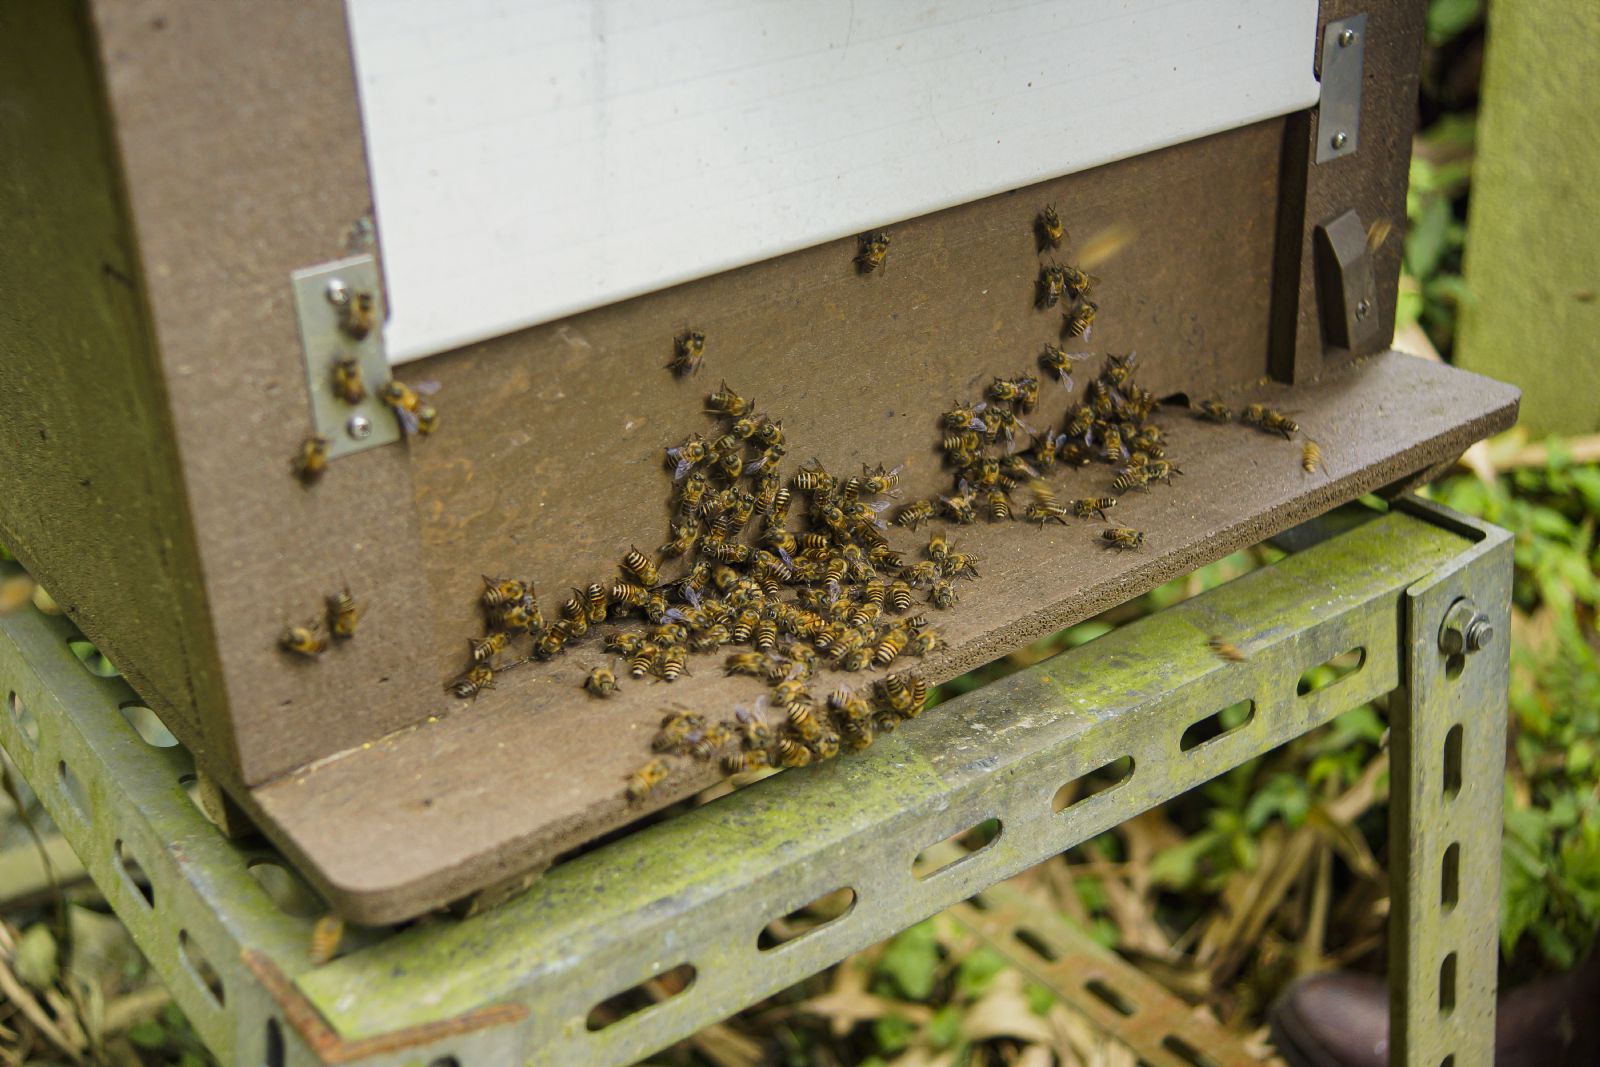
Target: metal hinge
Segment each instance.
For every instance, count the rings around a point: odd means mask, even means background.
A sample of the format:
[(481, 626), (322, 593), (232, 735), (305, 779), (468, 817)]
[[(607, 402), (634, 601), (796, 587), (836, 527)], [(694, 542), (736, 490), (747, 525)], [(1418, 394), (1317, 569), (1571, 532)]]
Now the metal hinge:
[[(377, 390), (391, 377), (382, 339), (383, 304), (376, 261), (372, 254), (362, 254), (293, 272), (291, 278), (311, 406), (313, 433), (327, 438), (329, 459), (392, 443), (400, 438), (402, 432), (392, 411), (377, 397)], [(346, 361), (346, 382), (352, 371), (360, 381), (360, 398), (353, 403), (342, 394), (337, 379), (341, 361)]]
[(1367, 16), (1360, 14), (1328, 23), (1325, 29), (1321, 54), (1320, 102), (1317, 111), (1316, 162), (1320, 164), (1354, 154), (1358, 147), (1363, 74), (1363, 58)]

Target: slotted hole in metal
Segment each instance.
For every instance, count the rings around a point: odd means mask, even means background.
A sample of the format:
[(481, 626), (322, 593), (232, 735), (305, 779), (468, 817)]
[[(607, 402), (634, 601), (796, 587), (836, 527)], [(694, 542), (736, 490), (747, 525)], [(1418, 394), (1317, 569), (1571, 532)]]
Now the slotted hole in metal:
[(130, 884), (139, 894), (147, 906), (154, 907), (154, 889), (143, 867), (122, 839), (117, 839), (114, 844), (114, 852), (120, 868)]
[(142, 740), (153, 747), (162, 748), (170, 748), (178, 745), (178, 740), (165, 726), (155, 712), (137, 701), (124, 701), (119, 706), (119, 710)]
[(767, 951), (789, 943), (837, 923), (852, 912), (858, 895), (853, 888), (846, 887), (827, 893), (777, 919), (771, 921), (758, 933), (757, 946), (760, 951)]
[(1462, 763), (1464, 732), (1462, 724), (1454, 724), (1447, 732), (1443, 747), (1442, 788), (1445, 799), (1453, 799), (1460, 791), (1462, 783)]
[(39, 725), (18, 693), (13, 690), (8, 693), (7, 707), (22, 737), (31, 750), (36, 749), (39, 738)]
[(1442, 1017), (1448, 1017), (1453, 1013), (1456, 1003), (1457, 956), (1454, 951), (1445, 956), (1441, 964), (1439, 976), (1439, 1012)]
[(684, 963), (611, 996), (595, 1005), (588, 1013), (585, 1026), (590, 1032), (598, 1032), (669, 999), (683, 994), (692, 986), (696, 976), (696, 970), (691, 964)]
[(1452, 910), (1459, 900), (1460, 843), (1452, 843), (1446, 849), (1442, 857), (1441, 870), (1441, 906), (1446, 911)]
[[(913, 875), (920, 880), (925, 880), (953, 867), (992, 846), (1000, 837), (1002, 830), (1001, 821), (997, 818), (987, 818), (930, 846), (917, 854), (913, 861)], [(940, 861), (929, 855), (941, 844), (952, 844), (964, 854)]]
[(1132, 756), (1123, 756), (1112, 760), (1085, 774), (1068, 781), (1058, 788), (1052, 800), (1052, 812), (1060, 813), (1099, 794), (1121, 785), (1131, 779), (1136, 763)]
[(1101, 979), (1097, 978), (1085, 983), (1085, 990), (1122, 1016), (1130, 1017), (1137, 1012), (1137, 1005), (1129, 998)]
[(1230, 705), (1193, 723), (1184, 730), (1179, 743), (1181, 751), (1188, 752), (1228, 736), (1244, 728), (1254, 719), (1255, 703), (1253, 699), (1246, 699)]
[(198, 983), (207, 993), (216, 1007), (220, 1009), (226, 1002), (226, 990), (220, 977), (212, 966), (202, 950), (186, 929), (180, 929), (178, 940), (181, 954), (186, 965)]
[(1303, 696), (1328, 688), (1343, 681), (1361, 670), (1365, 663), (1366, 651), (1364, 647), (1357, 646), (1303, 672), (1297, 683), (1296, 691), (1298, 695)]

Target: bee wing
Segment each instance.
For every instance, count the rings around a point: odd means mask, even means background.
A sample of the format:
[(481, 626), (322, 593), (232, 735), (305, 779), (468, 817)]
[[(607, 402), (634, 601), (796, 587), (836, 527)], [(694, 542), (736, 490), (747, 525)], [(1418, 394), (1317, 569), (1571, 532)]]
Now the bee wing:
[[(687, 459), (674, 457), (676, 460), (676, 465), (674, 471), (674, 481), (682, 480), (690, 471), (694, 466), (693, 462)], [(675, 450), (669, 450), (669, 454), (677, 451)]]
[(432, 396), (438, 393), (441, 388), (441, 383), (435, 380), (424, 380), (416, 383), (411, 386), (414, 391), (422, 395)]
[(755, 460), (744, 465), (744, 473), (748, 474), (758, 472), (766, 465), (768, 457), (764, 454)]
[(403, 432), (408, 436), (417, 434), (419, 427), (419, 423), (415, 414), (402, 406), (392, 405), (391, 409), (395, 415)]
[(775, 546), (776, 553), (786, 566), (792, 569), (796, 566), (795, 562), (789, 553), (780, 545)]
[(988, 424), (983, 419), (974, 417), (969, 422), (969, 428), (981, 432), (987, 432), (989, 428)]
[(701, 594), (691, 585), (685, 584), (682, 588), (682, 594), (685, 600), (693, 607), (698, 608), (701, 603)]

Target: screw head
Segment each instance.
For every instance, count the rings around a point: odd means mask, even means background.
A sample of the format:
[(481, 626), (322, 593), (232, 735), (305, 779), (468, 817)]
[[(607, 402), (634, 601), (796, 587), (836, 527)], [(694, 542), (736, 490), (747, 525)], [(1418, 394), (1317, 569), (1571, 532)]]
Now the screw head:
[(1367, 300), (1363, 299), (1357, 302), (1355, 309), (1355, 317), (1359, 320), (1364, 319), (1370, 311), (1370, 304)]
[(1471, 652), (1481, 650), (1493, 641), (1493, 625), (1485, 615), (1477, 615), (1469, 622), (1464, 632), (1464, 643), (1466, 651)]
[(369, 419), (362, 415), (357, 414), (350, 417), (346, 425), (347, 432), (350, 437), (357, 440), (363, 440), (371, 435), (373, 428)]
[(1342, 149), (1348, 142), (1348, 136), (1346, 132), (1341, 130), (1334, 133), (1330, 139), (1331, 146), (1335, 149)]
[(1339, 35), (1337, 39), (1340, 47), (1348, 47), (1354, 43), (1357, 38), (1356, 32), (1352, 29), (1345, 28)]
[(333, 278), (327, 283), (325, 294), (328, 302), (336, 307), (344, 307), (350, 302), (351, 296), (350, 290), (344, 281), (339, 278)]

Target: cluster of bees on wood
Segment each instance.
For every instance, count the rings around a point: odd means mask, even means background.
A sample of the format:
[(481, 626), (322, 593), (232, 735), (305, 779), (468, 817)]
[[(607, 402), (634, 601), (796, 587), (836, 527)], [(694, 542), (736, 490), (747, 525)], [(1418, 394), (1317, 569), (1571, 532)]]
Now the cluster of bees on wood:
[[(704, 402), (718, 425), (664, 450), (672, 481), (668, 538), (653, 555), (632, 547), (619, 561), (616, 576), (574, 588), (547, 622), (531, 580), (485, 577), (481, 598), (486, 633), (470, 640), (470, 666), (446, 688), (462, 699), (494, 687), (497, 675), (535, 660), (550, 660), (610, 622), (600, 642), (614, 665), (591, 669), (581, 685), (595, 699), (618, 693), (620, 676), (671, 683), (689, 674), (692, 656), (722, 655), (725, 674), (756, 678), (769, 690), (752, 704), (722, 718), (680, 705), (666, 710), (652, 744), (656, 755), (626, 779), (626, 798), (640, 803), (671, 775), (671, 758), (719, 762), (728, 774), (810, 764), (861, 748), (923, 710), (929, 685), (917, 670), (890, 670), (906, 656), (921, 657), (944, 646), (944, 638), (916, 602), (947, 611), (959, 602), (958, 582), (978, 578), (980, 561), (935, 529), (916, 560), (895, 549), (886, 535), (892, 524), (912, 530), (938, 517), (953, 525), (1022, 519), (1043, 525), (1097, 517), (1107, 523), (1099, 538), (1110, 549), (1137, 550), (1145, 533), (1108, 522), (1119, 497), (1182, 474), (1167, 454), (1166, 434), (1153, 420), (1159, 400), (1135, 381), (1136, 356), (1108, 354), (1059, 429), (1036, 430), (1025, 422), (1039, 404), (1042, 377), (1073, 390), (1073, 369), (1091, 356), (1047, 343), (1038, 359), (1040, 372), (993, 378), (981, 401), (961, 403), (941, 415), (939, 449), (954, 478), (950, 495), (898, 503), (900, 468), (863, 467), (860, 474), (835, 474), (813, 459), (785, 481), (778, 468), (788, 449), (781, 421), (722, 383)], [(1041, 264), (1036, 304), (1062, 314), (1062, 340), (1089, 339), (1097, 316), (1093, 276), (1053, 260)], [(1097, 463), (1116, 467), (1108, 495), (1058, 500), (1048, 478), (1054, 471)], [(702, 369), (706, 334), (692, 328), (676, 337), (668, 370), (686, 378)], [(884, 270), (890, 238), (879, 232), (861, 235), (855, 266), (864, 275)], [(1299, 431), (1292, 418), (1252, 404), (1239, 420), (1287, 438)], [(1053, 207), (1035, 220), (1041, 251), (1060, 248), (1066, 233)], [(840, 672), (886, 671), (867, 684), (841, 684), (824, 693), (817, 676), (824, 669)], [(1234, 413), (1214, 399), (1196, 406), (1197, 418), (1231, 422)], [(683, 573), (669, 579), (661, 573), (665, 560), (679, 561)], [(1308, 442), (1304, 465), (1313, 471), (1316, 446)]]
[[(391, 378), (379, 385), (375, 395), (391, 410), (405, 436), (427, 436), (436, 431), (440, 422), (439, 411), (424, 398), (437, 391), (439, 383), (428, 381), (412, 386)], [(352, 341), (363, 341), (378, 324), (376, 295), (369, 291), (330, 290), (329, 298), (336, 307), (340, 331)], [(345, 351), (334, 358), (329, 372), (332, 390), (337, 399), (351, 407), (361, 404), (369, 394), (359, 356)], [(313, 434), (306, 437), (291, 460), (291, 471), (307, 486), (314, 484), (326, 473), (331, 442), (325, 435)]]

